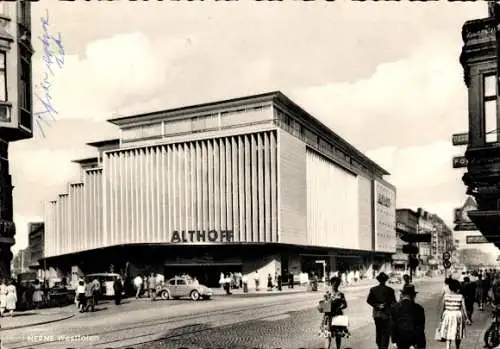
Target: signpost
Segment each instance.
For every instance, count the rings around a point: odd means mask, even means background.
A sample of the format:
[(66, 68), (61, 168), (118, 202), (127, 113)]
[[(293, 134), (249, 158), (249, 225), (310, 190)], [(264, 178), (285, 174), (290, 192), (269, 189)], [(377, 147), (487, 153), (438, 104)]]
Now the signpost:
[(467, 167), (468, 162), (466, 157), (464, 156), (454, 156), (453, 159), (452, 164), (453, 162), (453, 168), (463, 168)]
[(452, 143), (454, 146), (463, 145), (467, 145), (469, 141), (469, 136), (468, 132), (464, 133), (452, 134)]
[(451, 253), (449, 252), (444, 252), (442, 257), (443, 261), (443, 266), (445, 269), (445, 278), (447, 278), (448, 270), (450, 267), (451, 269), (451, 260), (450, 262), (451, 257)]

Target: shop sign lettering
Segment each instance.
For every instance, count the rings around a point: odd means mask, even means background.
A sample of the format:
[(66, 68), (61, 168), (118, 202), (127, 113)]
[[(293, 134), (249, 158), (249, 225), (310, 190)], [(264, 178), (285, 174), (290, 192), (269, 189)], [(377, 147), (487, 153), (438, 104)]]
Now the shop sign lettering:
[(234, 242), (234, 235), (233, 231), (229, 230), (224, 230), (218, 231), (214, 230), (206, 231), (198, 231), (193, 230), (189, 231), (173, 231), (171, 238), (171, 243), (189, 243), (212, 242)]
[(379, 204), (388, 208), (391, 208), (391, 205), (392, 203), (390, 198), (382, 194), (378, 194), (378, 201), (377, 199), (378, 204)]

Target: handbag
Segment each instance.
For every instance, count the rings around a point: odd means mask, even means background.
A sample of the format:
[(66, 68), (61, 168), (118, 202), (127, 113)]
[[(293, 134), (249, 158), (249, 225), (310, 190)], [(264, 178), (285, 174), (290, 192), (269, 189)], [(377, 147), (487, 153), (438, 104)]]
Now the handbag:
[(441, 327), (442, 323), (440, 322), (437, 327), (435, 331), (434, 338), (434, 340), (441, 342), (443, 341), (443, 335), (441, 329)]
[(318, 311), (321, 313), (331, 313), (332, 311), (332, 302), (329, 300), (323, 300), (319, 302), (318, 307)]
[(349, 325), (349, 321), (348, 316), (344, 315), (333, 316), (331, 323), (332, 326), (342, 327), (346, 327), (346, 329)]

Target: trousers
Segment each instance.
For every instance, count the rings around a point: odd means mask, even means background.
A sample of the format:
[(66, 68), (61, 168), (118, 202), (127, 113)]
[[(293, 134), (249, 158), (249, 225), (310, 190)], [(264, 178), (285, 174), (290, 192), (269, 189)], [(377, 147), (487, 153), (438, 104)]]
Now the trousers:
[(388, 349), (389, 345), (390, 337), (390, 320), (388, 319), (376, 318), (373, 320), (375, 321), (376, 333), (376, 343), (378, 347), (378, 349)]

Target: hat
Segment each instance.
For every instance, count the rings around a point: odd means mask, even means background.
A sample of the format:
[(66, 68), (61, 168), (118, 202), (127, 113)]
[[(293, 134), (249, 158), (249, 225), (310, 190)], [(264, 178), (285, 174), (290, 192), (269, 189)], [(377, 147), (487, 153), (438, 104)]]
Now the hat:
[(382, 282), (380, 283), (386, 282), (389, 278), (384, 272), (380, 272), (382, 273), (379, 273), (377, 277), (376, 276), (377, 281)]
[(401, 293), (402, 295), (415, 296), (418, 292), (415, 291), (415, 286), (411, 284), (407, 285), (405, 285), (401, 291)]

